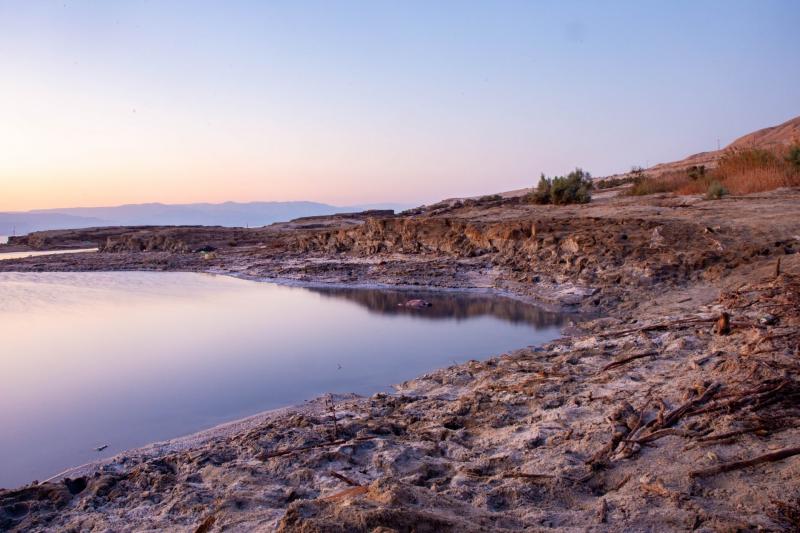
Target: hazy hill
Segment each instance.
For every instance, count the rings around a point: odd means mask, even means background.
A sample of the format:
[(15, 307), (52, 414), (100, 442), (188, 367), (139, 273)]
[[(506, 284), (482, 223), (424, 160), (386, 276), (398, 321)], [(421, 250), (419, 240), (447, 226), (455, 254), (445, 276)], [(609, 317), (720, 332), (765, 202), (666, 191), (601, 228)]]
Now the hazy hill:
[(116, 225), (126, 226), (137, 225), (213, 225), (239, 227), (250, 226), (260, 226), (301, 217), (360, 211), (370, 209), (390, 209), (401, 210), (411, 206), (396, 204), (377, 204), (346, 206), (337, 206), (314, 202), (297, 201), (293, 202), (251, 202), (247, 203), (227, 202), (218, 204), (204, 203), (182, 204), (166, 204), (156, 203), (123, 205), (111, 207), (65, 208), (0, 213), (0, 235), (21, 234), (44, 229), (58, 229)]
[(8, 213), (0, 213), (0, 235), (19, 235), (43, 229), (52, 229), (81, 228), (107, 225), (106, 221), (96, 218), (57, 213), (19, 213), (12, 212)]

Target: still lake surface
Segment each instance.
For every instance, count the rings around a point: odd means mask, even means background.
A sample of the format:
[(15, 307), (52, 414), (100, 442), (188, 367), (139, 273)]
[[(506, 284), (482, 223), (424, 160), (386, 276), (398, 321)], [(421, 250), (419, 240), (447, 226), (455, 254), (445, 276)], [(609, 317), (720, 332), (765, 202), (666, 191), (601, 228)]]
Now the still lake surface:
[[(78, 253), (93, 252), (97, 251), (97, 248), (87, 248), (85, 249), (57, 250), (53, 251), (35, 251), (13, 252), (4, 252), (0, 249), (0, 260), (16, 259), (21, 258), (72, 253)], [(9, 236), (0, 235), (0, 244), (4, 244), (8, 243)]]
[(85, 249), (56, 250), (46, 251), (35, 251), (13, 252), (4, 252), (0, 251), (0, 261), (2, 260), (17, 259), (22, 258), (43, 256), (64, 254), (81, 253), (96, 252), (98, 248), (89, 248)]
[[(484, 294), (363, 289), (314, 289), (282, 286), (203, 274), (180, 273), (111, 272), (105, 273), (0, 273), (0, 487), (10, 487), (49, 477), (68, 468), (152, 442), (181, 436), (266, 410), (299, 403), (329, 392), (371, 394), (434, 369), (557, 338), (565, 317), (513, 300)], [(414, 311), (397, 304), (420, 296), (432, 302), (434, 307)], [(108, 444), (102, 453), (94, 449)]]

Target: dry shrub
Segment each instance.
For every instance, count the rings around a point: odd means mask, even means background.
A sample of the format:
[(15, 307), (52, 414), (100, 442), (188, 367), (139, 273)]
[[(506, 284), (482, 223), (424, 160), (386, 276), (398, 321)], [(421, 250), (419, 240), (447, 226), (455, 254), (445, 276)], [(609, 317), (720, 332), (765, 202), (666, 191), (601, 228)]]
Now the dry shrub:
[(640, 180), (634, 182), (633, 186), (629, 189), (628, 194), (636, 196), (670, 192), (676, 191), (687, 184), (691, 182), (686, 171), (671, 171), (652, 177), (646, 177)]
[(683, 180), (679, 182), (674, 190), (678, 194), (686, 195), (691, 194), (705, 194), (713, 183), (718, 183), (722, 181), (720, 178), (715, 178), (716, 174), (711, 172), (703, 176), (693, 180), (689, 175), (685, 175)]
[(734, 150), (727, 153), (720, 159), (716, 172), (724, 179), (726, 187), (734, 194), (745, 194), (770, 190), (782, 187), (800, 186), (800, 173), (787, 159), (787, 154), (777, 153), (761, 149), (752, 149)]
[(694, 167), (679, 171), (668, 172), (656, 177), (652, 177), (635, 184), (629, 194), (642, 195), (669, 192), (685, 195), (690, 194), (707, 194), (712, 184), (722, 187), (731, 194), (740, 195), (772, 190), (783, 187), (800, 187), (800, 167), (797, 163), (800, 146), (796, 145), (785, 149), (768, 150), (756, 148), (738, 149), (726, 151), (719, 160), (716, 168), (707, 171)]
[(771, 190), (784, 187), (800, 186), (800, 176), (796, 173), (788, 172), (787, 169), (779, 167), (772, 167), (763, 169), (753, 169), (728, 177), (725, 181), (727, 187), (735, 194), (746, 194)]

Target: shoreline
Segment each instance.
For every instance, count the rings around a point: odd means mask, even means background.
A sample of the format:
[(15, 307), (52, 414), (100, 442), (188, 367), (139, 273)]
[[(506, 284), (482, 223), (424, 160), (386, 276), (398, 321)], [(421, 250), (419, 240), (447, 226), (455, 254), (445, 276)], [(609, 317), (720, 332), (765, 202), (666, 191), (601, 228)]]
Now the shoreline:
[[(252, 230), (156, 228), (131, 233), (125, 228), (61, 234), (72, 240), (102, 233), (107, 252), (0, 263), (0, 271), (187, 271), (296, 286), (451, 291), (466, 289), (489, 295), (571, 303), (574, 310), (600, 313), (582, 316), (574, 330), (551, 342), (434, 370), (369, 397), (338, 397), (327, 406), (324, 398), (239, 419), (200, 432), (114, 455), (120, 462), (83, 465), (58, 474), (54, 481), (0, 492), (0, 530), (113, 529), (124, 523), (130, 530), (335, 531), (377, 532), (412, 528), (463, 532), (561, 529), (605, 531), (787, 530), (800, 509), (800, 276), (800, 189), (708, 202), (662, 195), (643, 198), (603, 199), (584, 206), (489, 205), (346, 223), (334, 220), (311, 230), (285, 226)], [(191, 252), (207, 245), (218, 248), (211, 257)]]
[[(549, 301), (541, 300), (529, 295), (515, 293), (509, 290), (489, 286), (479, 287), (453, 287), (412, 284), (398, 284), (367, 282), (346, 282), (306, 281), (289, 278), (276, 278), (252, 276), (233, 272), (217, 271), (210, 270), (202, 273), (226, 276), (238, 279), (263, 283), (271, 283), (282, 286), (306, 288), (331, 288), (377, 290), (418, 291), (424, 292), (461, 293), (476, 294), (506, 298), (537, 307), (549, 311), (566, 314), (578, 314), (574, 305), (565, 304), (557, 305)], [(582, 316), (590, 316), (590, 313), (582, 313)]]
[[(70, 467), (39, 482), (43, 483), (60, 481), (66, 478), (92, 475), (101, 468), (133, 458), (150, 458), (172, 452), (189, 450), (201, 446), (214, 439), (227, 437), (237, 432), (246, 431), (273, 418), (292, 412), (297, 414), (320, 410), (319, 406), (329, 395), (340, 399), (365, 400), (370, 397), (352, 393), (335, 394), (323, 393), (302, 403), (282, 406), (227, 421), (189, 434), (152, 442), (139, 447), (123, 450), (113, 456)], [(573, 308), (566, 306), (557, 307), (530, 297), (488, 287), (459, 288), (455, 287), (437, 287), (414, 285), (367, 283), (333, 283), (274, 278), (258, 278), (234, 273), (209, 270), (205, 272), (189, 271), (171, 271), (175, 273), (220, 276), (258, 283), (269, 283), (282, 286), (304, 288), (344, 288), (348, 289), (413, 291), (443, 293), (468, 293), (510, 299), (548, 311), (564, 314), (569, 322), (560, 328), (561, 338), (570, 337), (570, 332), (576, 327), (573, 319), (580, 317), (587, 319), (588, 315), (575, 313)], [(118, 271), (73, 271), (79, 273), (125, 272), (163, 274), (159, 272), (138, 270)], [(450, 367), (433, 369), (420, 376), (416, 376), (413, 380)], [(387, 386), (394, 394), (400, 385), (395, 383)], [(499, 354), (484, 354), (479, 361), (495, 357)], [(385, 394), (384, 389), (372, 394)], [(522, 346), (511, 350), (526, 349)]]
[[(38, 482), (40, 483), (56, 482), (73, 477), (90, 476), (103, 468), (135, 459), (142, 460), (178, 451), (185, 451), (200, 447), (215, 439), (227, 437), (237, 432), (245, 431), (274, 418), (291, 412), (297, 414), (319, 411), (320, 405), (331, 393), (324, 393), (319, 396), (307, 399), (303, 403), (286, 405), (229, 420), (188, 434), (152, 442), (122, 451), (112, 456), (69, 467)], [(588, 319), (589, 315), (576, 313), (571, 306), (558, 307), (525, 295), (520, 295), (490, 287), (447, 287), (377, 283), (361, 283), (309, 281), (275, 278), (262, 278), (221, 271), (175, 271), (165, 272), (141, 270), (112, 270), (108, 271), (73, 271), (68, 273), (112, 273), (193, 274), (228, 277), (234, 279), (258, 283), (268, 283), (287, 287), (310, 288), (341, 288), (359, 290), (378, 290), (443, 293), (461, 293), (483, 295), (498, 298), (506, 298), (549, 311), (564, 314), (567, 323), (560, 328), (561, 338), (570, 337), (569, 331), (574, 330), (577, 318)], [(332, 394), (336, 398), (352, 400), (365, 400), (369, 397), (352, 393)], [(395, 391), (387, 394), (395, 394), (400, 384), (395, 383), (371, 394), (385, 394), (387, 389)], [(481, 354), (480, 361), (495, 357), (499, 354)], [(448, 367), (432, 369), (421, 376), (414, 376), (413, 380)], [(19, 487), (7, 487), (6, 490), (28, 486), (23, 484)], [(513, 350), (527, 348), (521, 345)]]
[(61, 481), (66, 478), (90, 476), (102, 469), (109, 467), (113, 469), (115, 464), (121, 467), (130, 460), (142, 460), (151, 459), (165, 454), (195, 449), (215, 440), (229, 437), (237, 433), (247, 431), (276, 418), (290, 414), (310, 414), (320, 410), (320, 404), (324, 402), (324, 396), (332, 396), (338, 400), (363, 400), (367, 397), (352, 393), (344, 394), (323, 395), (306, 401), (302, 404), (290, 405), (267, 410), (251, 415), (221, 423), (211, 427), (185, 435), (146, 444), (142, 446), (125, 450), (111, 457), (90, 462), (68, 468), (40, 482), (44, 483)]

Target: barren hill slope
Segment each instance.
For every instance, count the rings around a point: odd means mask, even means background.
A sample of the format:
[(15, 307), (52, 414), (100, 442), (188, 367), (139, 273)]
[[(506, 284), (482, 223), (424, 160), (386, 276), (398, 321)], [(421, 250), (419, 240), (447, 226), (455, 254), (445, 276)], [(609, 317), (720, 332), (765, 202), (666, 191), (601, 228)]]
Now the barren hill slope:
[(783, 146), (787, 146), (793, 143), (800, 142), (800, 115), (779, 125), (761, 129), (738, 138), (721, 150), (702, 152), (692, 155), (682, 160), (668, 163), (661, 163), (647, 169), (650, 174), (658, 174), (668, 171), (685, 169), (691, 166), (702, 165), (713, 167), (725, 151), (731, 149), (754, 148), (770, 149)]

